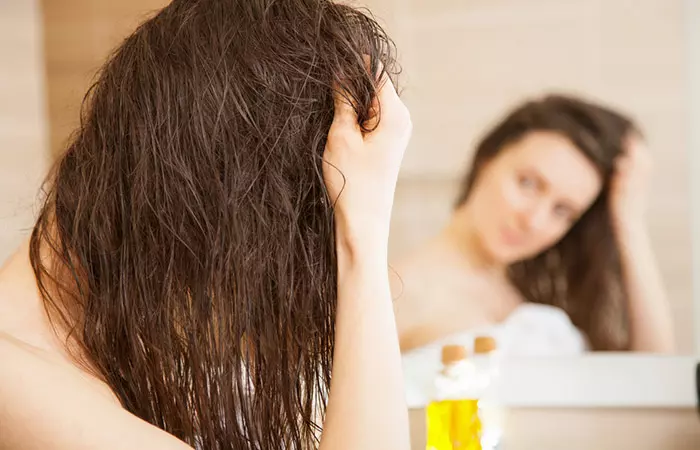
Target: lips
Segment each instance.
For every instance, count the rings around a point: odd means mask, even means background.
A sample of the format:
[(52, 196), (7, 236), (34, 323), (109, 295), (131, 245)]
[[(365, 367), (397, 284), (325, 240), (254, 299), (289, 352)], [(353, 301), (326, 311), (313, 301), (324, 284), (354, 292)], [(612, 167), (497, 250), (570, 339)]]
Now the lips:
[(516, 246), (521, 245), (524, 239), (523, 236), (518, 233), (513, 231), (506, 227), (503, 227), (500, 231), (501, 238), (504, 243), (510, 246)]

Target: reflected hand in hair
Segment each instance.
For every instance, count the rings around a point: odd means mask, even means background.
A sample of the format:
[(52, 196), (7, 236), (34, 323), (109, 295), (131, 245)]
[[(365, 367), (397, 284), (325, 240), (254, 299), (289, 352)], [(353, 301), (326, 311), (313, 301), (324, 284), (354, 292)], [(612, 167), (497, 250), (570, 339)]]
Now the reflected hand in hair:
[(653, 165), (652, 158), (644, 140), (636, 133), (631, 133), (625, 140), (622, 154), (615, 160), (615, 171), (611, 180), (609, 205), (612, 224), (620, 252), (620, 260), (627, 300), (627, 310), (630, 328), (630, 346), (632, 350), (640, 351), (669, 353), (675, 350), (674, 326), (663, 282), (653, 250), (651, 241), (644, 216), (647, 200), (647, 188)]
[(611, 215), (614, 223), (618, 225), (627, 223), (627, 221), (642, 221), (646, 206), (646, 200), (648, 183), (653, 169), (653, 163), (650, 152), (644, 140), (638, 134), (633, 133), (626, 138), (622, 154), (616, 158), (614, 173), (611, 183), (610, 199)]

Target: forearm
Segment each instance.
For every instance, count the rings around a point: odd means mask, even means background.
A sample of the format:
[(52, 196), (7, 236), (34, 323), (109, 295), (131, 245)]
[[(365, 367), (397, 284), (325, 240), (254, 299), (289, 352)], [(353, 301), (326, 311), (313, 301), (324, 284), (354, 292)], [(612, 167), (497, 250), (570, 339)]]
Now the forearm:
[(641, 222), (619, 225), (616, 229), (621, 255), (621, 260), (624, 279), (628, 300), (628, 307), (631, 331), (631, 349), (635, 351), (658, 352), (672, 352), (674, 348), (674, 333), (671, 313), (661, 275), (657, 265), (650, 239), (647, 231)]
[(338, 303), (334, 359), (330, 395), (321, 443), (321, 450), (376, 448), (390, 450), (409, 449), (408, 415), (404, 394), (400, 355), (388, 279), (386, 243), (378, 239), (375, 246), (370, 239), (362, 248), (346, 241), (338, 243)]

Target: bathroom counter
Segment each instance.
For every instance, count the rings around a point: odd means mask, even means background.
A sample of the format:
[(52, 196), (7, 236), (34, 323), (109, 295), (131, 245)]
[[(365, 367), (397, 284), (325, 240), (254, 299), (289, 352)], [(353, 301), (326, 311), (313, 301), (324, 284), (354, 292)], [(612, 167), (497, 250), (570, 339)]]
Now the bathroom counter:
[[(695, 409), (604, 409), (582, 408), (577, 409), (555, 408), (550, 409), (518, 408), (510, 411), (504, 444), (504, 450), (543, 450), (556, 449), (579, 450), (617, 450), (621, 449), (650, 450), (700, 450), (700, 420)], [(412, 409), (410, 415), (412, 450), (425, 450), (424, 409)]]

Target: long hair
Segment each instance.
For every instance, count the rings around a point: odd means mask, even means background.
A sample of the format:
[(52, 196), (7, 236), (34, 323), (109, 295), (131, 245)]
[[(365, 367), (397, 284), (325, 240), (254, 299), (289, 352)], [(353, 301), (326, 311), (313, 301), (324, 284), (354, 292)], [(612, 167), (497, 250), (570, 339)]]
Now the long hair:
[(509, 267), (508, 274), (510, 280), (527, 301), (557, 306), (565, 310), (574, 324), (586, 334), (594, 350), (621, 350), (629, 348), (629, 330), (626, 312), (626, 294), (623, 283), (618, 246), (613, 233), (608, 205), (609, 189), (615, 158), (621, 154), (625, 139), (629, 133), (640, 133), (632, 120), (609, 108), (571, 96), (550, 95), (543, 98), (526, 102), (513, 110), (493, 129), (486, 134), (477, 146), (471, 169), (464, 180), (457, 202), (458, 207), (466, 201), (483, 167), (508, 145), (535, 131), (551, 131), (568, 138), (597, 169), (604, 181), (601, 193), (591, 206), (560, 241), (533, 258), (517, 262)]
[(369, 14), (325, 0), (175, 0), (132, 33), (109, 58), (82, 104), (81, 123), (45, 184), (45, 200), (32, 235), (30, 257), (44, 302), (55, 329), (65, 329), (77, 344), (76, 359), (107, 383), (128, 411), (194, 446), (209, 449), (298, 449), (316, 446), (330, 382), (337, 288), (333, 211), (322, 177), (322, 155), (334, 112), (333, 89), (344, 88), (362, 123), (369, 116), (379, 68), (396, 75), (394, 44)]

